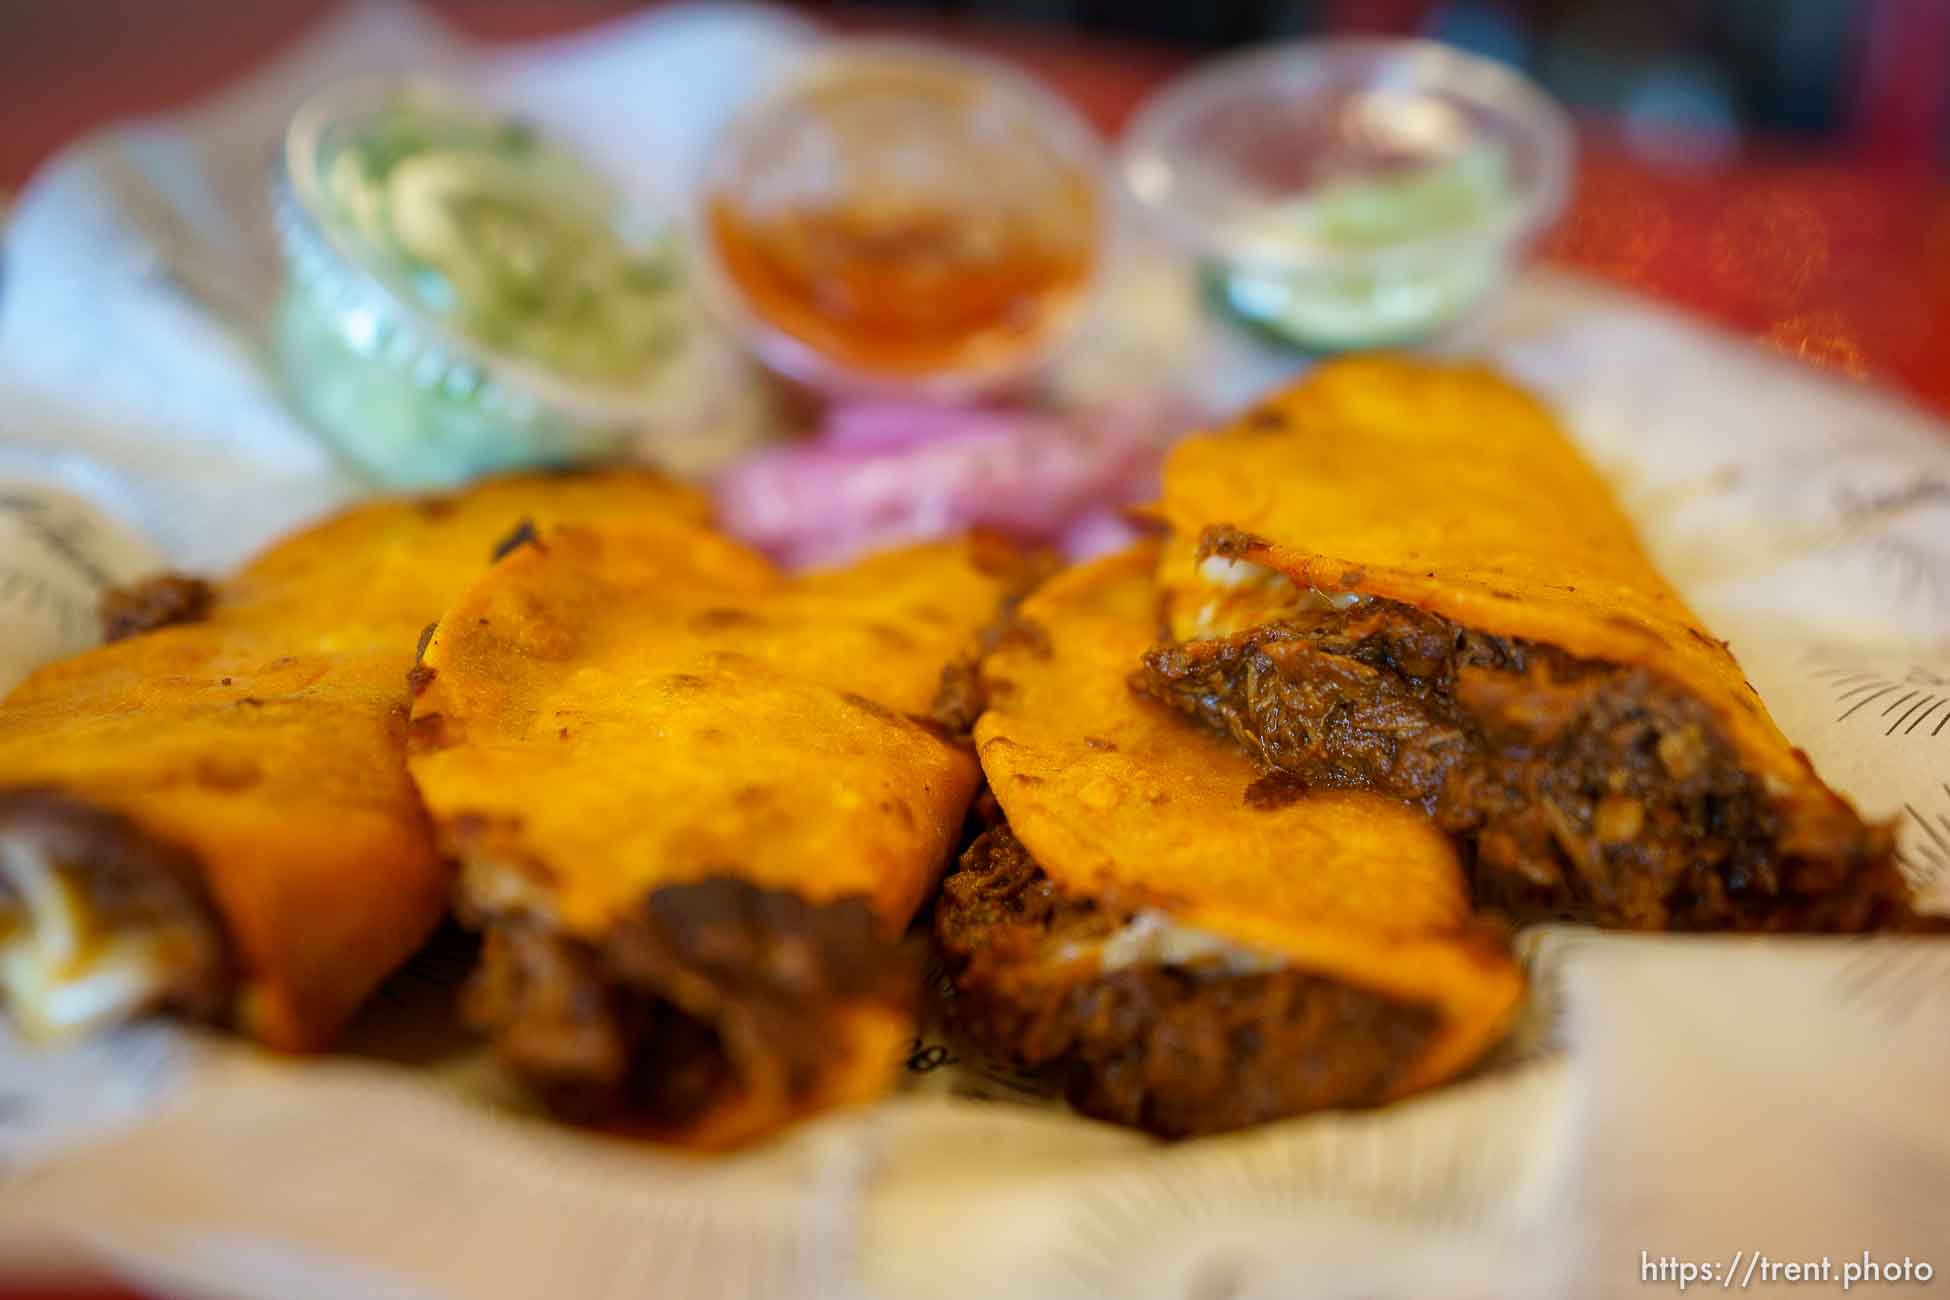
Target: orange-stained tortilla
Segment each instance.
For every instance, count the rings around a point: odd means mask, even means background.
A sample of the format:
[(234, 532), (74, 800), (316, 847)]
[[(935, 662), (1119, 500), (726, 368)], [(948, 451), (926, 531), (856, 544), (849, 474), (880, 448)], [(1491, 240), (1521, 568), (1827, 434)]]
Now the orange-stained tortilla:
[[(1269, 396), (1227, 427), (1180, 443), (1167, 460), (1161, 512), (1178, 539), (1160, 578), (1172, 593), (1172, 624), (1181, 637), (1210, 591), (1188, 592), (1194, 576), (1185, 544), (1213, 526), (1230, 530), (1232, 556), (1286, 574), (1300, 590), (1384, 597), (1434, 612), (1470, 629), (1555, 646), (1577, 657), (1648, 669), (1682, 686), (1707, 706), (1790, 828), (1800, 816), (1831, 820), (1842, 805), (1778, 729), (1724, 643), (1710, 635), (1648, 560), (1629, 522), (1541, 402), (1488, 369), (1379, 356), (1328, 362), (1298, 384)], [(1244, 621), (1234, 608), (1223, 632)]]
[(361, 635), (390, 639), (403, 627), (415, 638), (487, 567), (497, 549), (524, 523), (539, 529), (564, 521), (603, 523), (669, 519), (707, 525), (713, 512), (709, 495), (648, 470), (618, 468), (596, 472), (538, 472), (485, 479), (453, 494), (377, 501), (321, 520), (283, 540), (252, 561), (223, 587), (219, 610), (243, 608), (330, 643), (335, 637)]
[[(696, 526), (650, 525), (555, 528), (507, 555), (443, 615), (418, 668), (409, 761), (444, 848), (461, 863), (464, 911), (489, 924), (542, 926), (553, 941), (614, 963), (618, 932), (640, 920), (653, 897), (679, 886), (720, 884), (821, 907), (863, 901), (877, 923), (879, 944), (893, 946), (956, 844), (979, 774), (970, 754), (915, 717), (929, 709), (945, 666), (970, 648), (1018, 577), (1013, 555), (976, 540), (930, 544), (874, 556), (847, 570), (789, 579), (756, 553)], [(737, 1077), (705, 1111), (659, 1128), (660, 1138), (712, 1147), (755, 1137), (811, 1111), (872, 1096), (888, 1086), (897, 1037), (908, 1029), (910, 1008), (860, 998), (807, 1007), (836, 1048), (809, 1088), (786, 1088), (762, 1036), (740, 1023), (738, 993), (695, 971), (634, 984), (630, 996), (667, 1002), (716, 1030)], [(506, 1048), (508, 1026), (488, 1025)]]
[(137, 835), (187, 853), (220, 926), (237, 981), (233, 1017), (242, 1030), (279, 1049), (323, 1048), (368, 993), (421, 944), (446, 909), (446, 876), (404, 761), (408, 673), (419, 633), (489, 564), (495, 545), (525, 520), (541, 528), (565, 518), (706, 517), (704, 497), (651, 474), (626, 471), (580, 476), (537, 474), (495, 480), (450, 497), (384, 500), (353, 508), (277, 543), (219, 588), (206, 618), (144, 633), (42, 668), (14, 691), (0, 711), (0, 792), (53, 793), (110, 817)]
[(1128, 673), (1157, 634), (1156, 543), (1148, 543), (1058, 576), (1023, 604), (1018, 617), (1033, 634), (1006, 638), (982, 665), (991, 703), (974, 730), (980, 760), (1011, 829), (1051, 879), (1069, 894), (1164, 912), (1171, 920), (1310, 973), (1437, 1011), (1441, 1023), (1419, 1059), (1399, 1076), (1391, 1096), (1429, 1087), (1470, 1066), (1501, 1036), (1521, 996), (1524, 981), (1506, 947), (1474, 922), (1455, 850), (1425, 819), (1394, 802), (1360, 791), (1320, 791), (1267, 801), (1246, 796), (1260, 774), (1238, 749), (1127, 686)]

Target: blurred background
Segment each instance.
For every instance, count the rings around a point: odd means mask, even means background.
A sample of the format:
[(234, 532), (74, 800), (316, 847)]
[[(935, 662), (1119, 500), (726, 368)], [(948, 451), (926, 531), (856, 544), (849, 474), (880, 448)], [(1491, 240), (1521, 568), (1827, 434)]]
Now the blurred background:
[[(1707, 162), (1748, 141), (1772, 139), (1860, 153), (1895, 162), (1938, 167), (1950, 158), (1950, 5), (1940, 0), (1211, 0), (879, 0), (795, 6), (848, 26), (923, 26), (1087, 44), (1169, 61), (1255, 42), (1332, 33), (1424, 34), (1521, 66), (1579, 112), (1603, 116), (1648, 149)], [(0, 65), (9, 101), (0, 148), (0, 182), (17, 185), (38, 158), (103, 112), (123, 113), (164, 107), (253, 62), (333, 6), (333, 0), (82, 0), (0, 0)], [(607, 0), (437, 0), (429, 6), (476, 34), (507, 39), (573, 28), (647, 6)]]
[(1422, 34), (1523, 67), (1574, 108), (1613, 117), (1656, 147), (1661, 132), (1684, 131), (1693, 150), (1710, 155), (1753, 133), (1834, 142), (1940, 161), (1945, 157), (1945, 92), (1950, 76), (1950, 7), (1935, 0), (1236, 0), (1205, 4), (1111, 0), (974, 0), (963, 4), (884, 0), (884, 11), (1002, 19), (1206, 49), (1329, 33)]
[[(1258, 41), (1346, 33), (1427, 34), (1522, 66), (1576, 111), (1584, 136), (1575, 197), (1545, 256), (1704, 314), (1743, 334), (1848, 378), (1879, 378), (1950, 412), (1950, 366), (1932, 341), (1950, 312), (1950, 35), (1950, 0), (1209, 0), (858, 0), (797, 6), (833, 28), (944, 37), (1014, 58), (1074, 99), (1103, 131), (1114, 133), (1151, 89), (1204, 55)], [(40, 160), (83, 131), (112, 119), (180, 106), (247, 72), (290, 43), (342, 0), (0, 0), (0, 192), (21, 187)], [(514, 42), (579, 30), (648, 6), (607, 0), (422, 0), (461, 33), (489, 42)]]

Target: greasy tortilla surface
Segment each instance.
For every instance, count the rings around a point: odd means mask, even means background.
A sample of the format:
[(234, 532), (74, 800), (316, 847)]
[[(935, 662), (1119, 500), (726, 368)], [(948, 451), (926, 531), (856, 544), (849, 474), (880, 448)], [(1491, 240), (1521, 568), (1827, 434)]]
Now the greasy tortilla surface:
[(904, 924), (951, 846), (977, 773), (967, 754), (909, 716), (927, 710), (943, 668), (994, 614), (1007, 583), (970, 560), (975, 543), (951, 542), (888, 553), (842, 572), (788, 580), (756, 553), (698, 528), (561, 528), (510, 554), (448, 610), (424, 652), (413, 714), (412, 771), (451, 851), (516, 866), (547, 886), (556, 921), (576, 934), (598, 934), (653, 887), (720, 874), (798, 891), (812, 901), (863, 891), (895, 930)]
[(991, 704), (974, 731), (982, 766), (1014, 832), (1050, 877), (1069, 892), (1167, 912), (1174, 920), (1364, 989), (1437, 1008), (1444, 1023), (1421, 1061), (1403, 1077), (1398, 1093), (1425, 1087), (1467, 1067), (1499, 1037), (1521, 994), (1522, 978), (1502, 942), (1474, 923), (1456, 854), (1445, 838), (1409, 809), (1365, 792), (1299, 792), (1265, 784), (1242, 752), (1129, 688), (1126, 679), (1157, 631), (1156, 544), (1147, 544), (1063, 574), (1024, 603), (1018, 617), (1032, 632), (1006, 639), (983, 664)]
[(131, 637), (43, 668), (18, 687), (0, 710), (0, 788), (49, 788), (125, 818), (145, 834), (192, 854), (226, 931), (242, 983), (236, 1012), (242, 1027), (278, 1048), (321, 1048), (368, 992), (421, 943), (446, 908), (444, 872), (404, 762), (407, 680), (418, 635), (488, 564), (495, 545), (522, 522), (589, 517), (704, 516), (704, 498), (653, 475), (626, 471), (591, 475), (525, 475), (492, 481), (454, 497), (380, 501), (354, 508), (279, 542), (219, 589), (208, 617)]

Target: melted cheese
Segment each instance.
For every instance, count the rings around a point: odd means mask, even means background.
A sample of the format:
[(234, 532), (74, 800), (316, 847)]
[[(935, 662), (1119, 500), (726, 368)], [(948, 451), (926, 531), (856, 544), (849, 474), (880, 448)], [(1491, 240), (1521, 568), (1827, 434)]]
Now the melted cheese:
[(137, 1014), (165, 998), (185, 970), (194, 970), (199, 958), (197, 939), (176, 927), (135, 928), (102, 934), (83, 890), (62, 870), (30, 845), (0, 842), (0, 874), (12, 888), (14, 899), (0, 904), (0, 989), (13, 1021), (30, 1037), (47, 1040), (72, 1038)]
[(1283, 573), (1259, 564), (1215, 554), (1206, 556), (1197, 563), (1195, 592), (1196, 608), (1189, 625), (1175, 628), (1184, 640), (1215, 639), (1233, 635), (1303, 610), (1346, 609), (1365, 599), (1357, 592), (1328, 592), (1313, 588), (1301, 589)]
[(1095, 955), (1099, 972), (1108, 973), (1137, 966), (1196, 967), (1215, 974), (1238, 975), (1264, 973), (1281, 969), (1286, 963), (1282, 959), (1238, 945), (1209, 932), (1178, 924), (1160, 911), (1148, 910), (1139, 912), (1117, 932), (1091, 945), (1069, 945), (1062, 954), (1063, 961), (1076, 960)]
[(472, 854), (462, 857), (459, 894), (470, 907), (485, 915), (524, 915), (549, 923), (554, 923), (555, 911), (550, 890), (530, 873), (513, 864)]

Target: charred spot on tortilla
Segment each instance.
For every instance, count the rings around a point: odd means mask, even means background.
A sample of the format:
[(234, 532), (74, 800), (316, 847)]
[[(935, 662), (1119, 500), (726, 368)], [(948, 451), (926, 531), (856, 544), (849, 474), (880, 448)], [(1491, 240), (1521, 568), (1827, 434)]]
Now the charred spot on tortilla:
[(887, 722), (901, 722), (907, 720), (883, 704), (854, 692), (841, 692), (839, 697), (854, 708), (879, 720)]
[(713, 632), (761, 626), (764, 620), (752, 610), (735, 607), (718, 606), (702, 610), (692, 618), (692, 626), (699, 631)]
[(911, 805), (905, 799), (887, 798), (879, 802), (878, 807), (880, 811), (891, 816), (910, 828), (918, 826), (918, 820)]
[(1050, 643), (1047, 630), (1034, 620), (1012, 610), (995, 628), (988, 640), (988, 648), (993, 649), (1005, 645), (1021, 646), (1042, 658), (1048, 656)]
[(867, 632), (884, 647), (896, 652), (908, 651), (915, 648), (916, 643), (912, 635), (903, 629), (893, 624), (884, 622), (875, 622), (867, 625)]
[(426, 624), (420, 633), (417, 642), (414, 656), (416, 664), (424, 657), (427, 649), (437, 632), (438, 622), (434, 621)]
[(493, 546), (490, 556), (490, 563), (498, 562), (523, 545), (532, 546), (539, 551), (546, 552), (547, 548), (541, 541), (532, 518), (524, 517), (511, 531)]
[(409, 693), (416, 697), (425, 691), (431, 684), (437, 675), (437, 671), (417, 662), (408, 672), (406, 677)]
[(1003, 534), (985, 529), (976, 529), (968, 535), (970, 562), (984, 576), (1021, 580), (1040, 567), (1047, 567), (1048, 554), (1026, 549)]
[(1702, 645), (1723, 653), (1731, 653), (1730, 644), (1726, 641), (1710, 636), (1700, 628), (1688, 626), (1687, 633)]
[(1269, 544), (1266, 539), (1228, 524), (1216, 524), (1203, 529), (1198, 538), (1197, 558), (1201, 560), (1215, 556), (1230, 560), (1239, 560), (1267, 548)]
[(429, 752), (445, 748), (453, 743), (444, 714), (429, 713), (411, 717), (408, 723), (407, 734), (409, 752)]
[(207, 617), (213, 605), (215, 593), (211, 584), (199, 578), (177, 574), (160, 574), (128, 586), (112, 586), (104, 589), (99, 597), (98, 614), (102, 637), (105, 642), (114, 642), (169, 626), (197, 622)]

